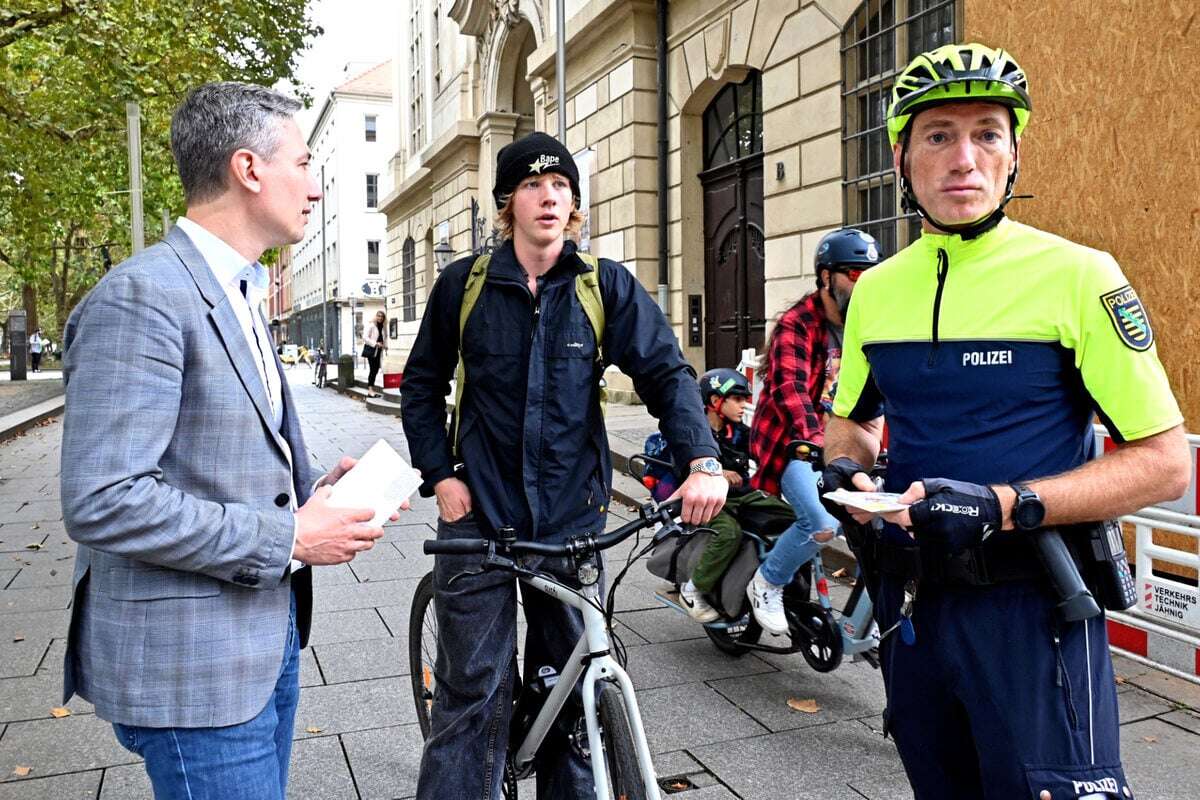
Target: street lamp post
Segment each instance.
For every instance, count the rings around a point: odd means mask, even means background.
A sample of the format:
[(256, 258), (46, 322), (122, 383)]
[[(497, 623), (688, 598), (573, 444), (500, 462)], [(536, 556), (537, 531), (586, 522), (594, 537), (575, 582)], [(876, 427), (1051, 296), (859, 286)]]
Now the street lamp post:
[(321, 171), (321, 186), (322, 192), (321, 201), (321, 241), (322, 245), (321, 256), (322, 278), (322, 318), (321, 347), (328, 355), (328, 309), (327, 286), (326, 223), (325, 174), (325, 166), (322, 162)]
[(140, 105), (136, 102), (126, 102), (129, 161), (131, 236), (131, 251), (136, 254), (145, 248), (143, 206), (141, 145), (140, 124)]
[[(565, 0), (557, 0), (556, 9), (557, 20), (556, 45), (556, 72), (558, 135), (561, 143), (565, 146), (566, 142), (566, 124), (565, 115), (566, 93), (565, 68), (565, 44), (566, 40), (565, 29)], [(660, 91), (665, 91), (665, 87), (660, 87)]]

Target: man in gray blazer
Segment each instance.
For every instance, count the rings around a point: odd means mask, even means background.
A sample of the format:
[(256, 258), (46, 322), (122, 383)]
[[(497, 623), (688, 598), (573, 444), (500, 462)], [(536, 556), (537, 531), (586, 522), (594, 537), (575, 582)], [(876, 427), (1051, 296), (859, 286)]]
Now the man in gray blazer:
[(120, 743), (143, 757), (157, 798), (283, 800), (297, 699), (299, 650), (307, 640), (311, 611), (311, 565), (344, 563), (372, 546), (383, 530), (367, 523), (373, 512), (330, 508), (327, 489), (355, 462), (345, 457), (329, 475), (317, 479), (259, 304), (266, 289), (266, 269), (257, 263), (265, 249), (300, 241), (313, 202), (322, 194), (309, 169), (310, 153), (293, 117), (300, 104), (262, 87), (220, 82), (191, 91), (172, 118), (171, 141), (189, 210), (164, 240), (112, 269), (73, 312), (65, 331), (66, 408), (62, 454), (62, 502), (67, 532), (78, 544), (73, 611), (65, 663), (65, 699), (76, 693), (93, 703), (99, 716), (112, 722)]

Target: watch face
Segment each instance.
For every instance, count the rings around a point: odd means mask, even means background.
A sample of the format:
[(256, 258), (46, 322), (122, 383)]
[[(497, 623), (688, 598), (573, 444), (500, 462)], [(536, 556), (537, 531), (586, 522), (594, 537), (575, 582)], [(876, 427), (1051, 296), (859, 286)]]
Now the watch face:
[(1044, 519), (1045, 511), (1043, 503), (1036, 496), (1019, 498), (1018, 502), (1014, 510), (1014, 520), (1017, 526), (1023, 529), (1028, 530), (1038, 527)]
[(696, 470), (703, 472), (716, 475), (722, 472), (720, 462), (712, 458), (706, 458), (696, 465)]

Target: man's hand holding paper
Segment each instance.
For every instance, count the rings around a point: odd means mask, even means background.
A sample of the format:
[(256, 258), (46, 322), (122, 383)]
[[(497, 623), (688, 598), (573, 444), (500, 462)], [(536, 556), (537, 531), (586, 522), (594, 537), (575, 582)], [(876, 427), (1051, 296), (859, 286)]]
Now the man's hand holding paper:
[(419, 475), (381, 438), (359, 460), (345, 455), (333, 470), (319, 481), (312, 497), (296, 512), (297, 532), (293, 556), (298, 560), (309, 565), (327, 565), (349, 562), (360, 552), (370, 549), (383, 534), (382, 523), (399, 519), (398, 510), (409, 509), (408, 497), (420, 484)]

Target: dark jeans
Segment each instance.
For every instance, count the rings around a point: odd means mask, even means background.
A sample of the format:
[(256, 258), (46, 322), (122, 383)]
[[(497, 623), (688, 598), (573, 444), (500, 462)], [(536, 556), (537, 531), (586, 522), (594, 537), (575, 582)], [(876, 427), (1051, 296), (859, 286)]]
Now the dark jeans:
[(244, 723), (221, 727), (197, 728), (151, 728), (113, 723), (113, 727), (120, 745), (143, 758), (157, 800), (285, 800), (287, 780), (299, 692), (299, 639), (297, 631), (294, 594), (284, 652), (276, 687), (261, 712)]
[[(418, 800), (493, 800), (501, 796), (501, 783), (509, 740), (515, 674), (517, 587), (514, 577), (496, 572), (465, 576), (449, 583), (456, 574), (479, 570), (480, 556), (437, 556), (435, 562), (435, 608), (439, 636), (431, 730), (423, 751), (417, 793)], [(560, 673), (583, 630), (581, 613), (531, 588), (522, 587), (521, 600), (528, 626), (524, 651), (525, 672), (535, 674), (540, 666), (551, 665)], [(582, 800), (595, 797), (590, 764), (552, 731), (540, 750), (537, 761), (537, 795), (540, 800)], [(470, 516), (454, 524), (438, 520), (438, 539), (481, 538), (480, 530)]]
[(368, 386), (373, 390), (378, 371), (380, 369), (382, 349), (376, 347), (374, 356), (367, 356), (367, 360), (369, 365)]

